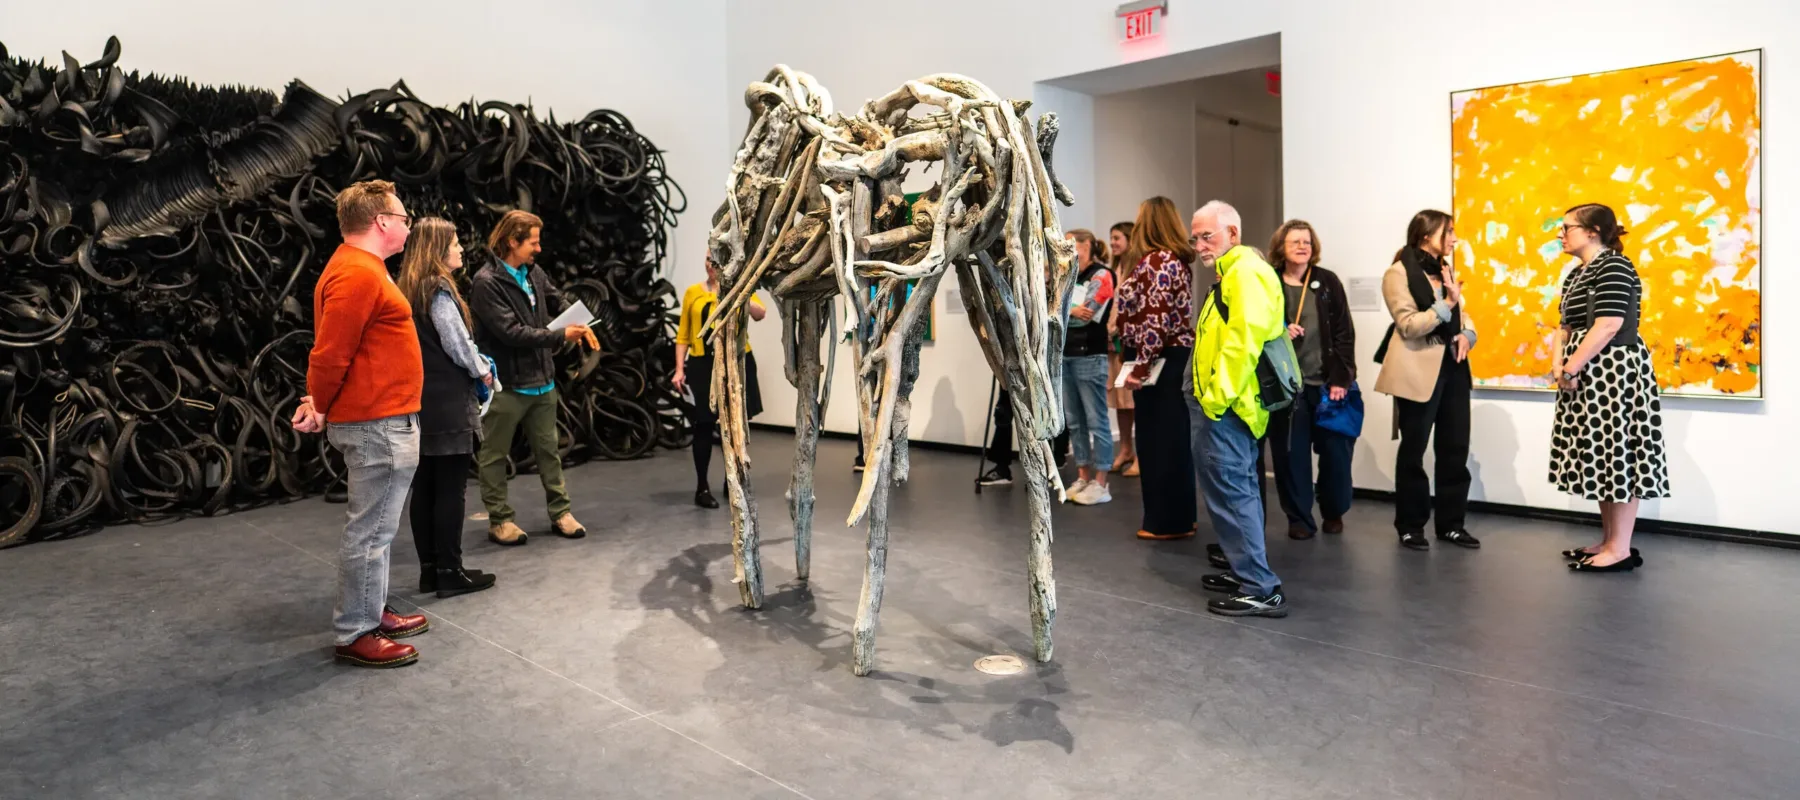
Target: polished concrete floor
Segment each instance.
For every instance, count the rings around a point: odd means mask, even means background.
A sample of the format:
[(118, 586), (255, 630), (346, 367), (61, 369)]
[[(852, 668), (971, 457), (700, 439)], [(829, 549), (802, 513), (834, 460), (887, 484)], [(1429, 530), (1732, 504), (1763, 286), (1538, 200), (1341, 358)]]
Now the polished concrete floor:
[[(1029, 653), (1022, 487), (971, 493), (972, 457), (916, 452), (914, 481), (897, 492), (877, 675), (851, 676), (848, 635), (860, 587), (864, 540), (841, 525), (853, 493), (849, 444), (826, 442), (811, 590), (794, 587), (781, 472), (791, 457), (780, 434), (758, 433), (771, 602), (759, 613), (738, 608), (725, 513), (692, 508), (686, 454), (576, 468), (569, 477), (590, 538), (497, 549), (470, 523), (468, 563), (500, 574), (496, 590), (442, 601), (417, 595), (409, 532), (396, 541), (395, 605), (432, 616), (419, 664), (396, 671), (361, 671), (331, 662), (328, 627), (341, 507), (314, 501), (155, 528), (119, 528), (69, 542), (0, 552), (0, 793), (3, 798), (1616, 798), (1800, 798), (1800, 552), (1645, 535), (1639, 541), (1649, 566), (1629, 575), (1572, 576), (1555, 552), (1589, 539), (1591, 530), (1498, 518), (1473, 519), (1483, 551), (1397, 549), (1383, 504), (1360, 505), (1345, 535), (1306, 542), (1272, 539), (1273, 560), (1293, 598), (1289, 619), (1232, 621), (1204, 613), (1202, 537), (1158, 546), (1133, 539), (1139, 500), (1126, 479), (1111, 506), (1058, 508), (1056, 660), (1004, 678), (971, 667), (989, 653)], [(514, 500), (538, 495), (529, 478), (514, 485)], [(520, 521), (542, 531), (542, 512)]]

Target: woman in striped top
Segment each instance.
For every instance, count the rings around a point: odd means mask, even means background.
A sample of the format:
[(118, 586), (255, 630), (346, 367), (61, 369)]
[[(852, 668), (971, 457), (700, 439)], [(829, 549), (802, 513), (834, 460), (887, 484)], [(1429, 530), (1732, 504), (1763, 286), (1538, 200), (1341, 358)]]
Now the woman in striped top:
[(1553, 432), (1550, 478), (1562, 491), (1600, 503), (1604, 537), (1602, 544), (1564, 551), (1573, 570), (1588, 572), (1626, 572), (1644, 563), (1630, 544), (1640, 500), (1670, 495), (1659, 391), (1650, 353), (1638, 333), (1642, 285), (1633, 263), (1621, 254), (1623, 230), (1611, 208), (1598, 204), (1584, 204), (1568, 210), (1559, 233), (1563, 249), (1581, 262), (1565, 279), (1562, 292), (1561, 319), (1553, 351), (1553, 378), (1559, 389)]

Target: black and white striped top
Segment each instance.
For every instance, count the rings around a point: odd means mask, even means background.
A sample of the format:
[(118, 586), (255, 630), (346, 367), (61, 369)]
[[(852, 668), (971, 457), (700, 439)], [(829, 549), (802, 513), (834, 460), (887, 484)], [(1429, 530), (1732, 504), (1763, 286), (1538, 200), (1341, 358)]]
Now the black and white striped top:
[(1592, 326), (1594, 320), (1589, 318), (1589, 295), (1593, 294), (1592, 313), (1593, 318), (1610, 317), (1636, 319), (1638, 309), (1632, 307), (1641, 294), (1641, 281), (1631, 261), (1618, 253), (1608, 250), (1600, 253), (1588, 265), (1570, 271), (1563, 284), (1560, 311), (1564, 327), (1576, 330), (1583, 330)]

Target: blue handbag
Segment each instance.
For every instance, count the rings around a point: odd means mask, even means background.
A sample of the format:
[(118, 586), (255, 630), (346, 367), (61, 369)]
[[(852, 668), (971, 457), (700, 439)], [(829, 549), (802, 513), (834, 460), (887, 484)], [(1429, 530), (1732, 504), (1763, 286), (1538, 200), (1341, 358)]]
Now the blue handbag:
[(1358, 386), (1353, 382), (1343, 400), (1332, 401), (1326, 388), (1321, 389), (1320, 401), (1315, 410), (1315, 422), (1320, 427), (1338, 434), (1352, 438), (1360, 437), (1364, 419), (1364, 403)]

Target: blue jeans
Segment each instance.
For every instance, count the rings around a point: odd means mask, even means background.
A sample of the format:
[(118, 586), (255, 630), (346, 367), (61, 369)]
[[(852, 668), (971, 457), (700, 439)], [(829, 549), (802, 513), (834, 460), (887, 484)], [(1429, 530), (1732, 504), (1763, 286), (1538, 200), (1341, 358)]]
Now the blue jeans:
[(420, 464), (419, 431), (416, 414), (363, 422), (327, 425), (327, 440), (342, 453), (347, 468), (348, 516), (339, 556), (339, 597), (334, 612), (334, 633), (337, 645), (347, 645), (378, 628), (387, 599), (391, 544), (396, 535), (413, 478)]
[(1063, 365), (1063, 392), (1066, 426), (1073, 445), (1074, 460), (1078, 466), (1091, 468), (1103, 472), (1111, 470), (1113, 455), (1113, 441), (1106, 395), (1108, 364), (1106, 354), (1065, 357)]
[(1355, 439), (1317, 426), (1314, 421), (1325, 387), (1307, 386), (1289, 409), (1272, 413), (1268, 434), (1280, 504), (1290, 522), (1304, 526), (1309, 531), (1316, 532), (1318, 527), (1312, 512), (1315, 496), (1312, 454), (1318, 452), (1317, 500), (1320, 511), (1326, 520), (1341, 520), (1351, 507), (1353, 496), (1351, 468)]
[(1190, 415), (1191, 444), (1202, 496), (1220, 544), (1235, 574), (1243, 581), (1245, 593), (1267, 596), (1282, 584), (1268, 566), (1264, 535), (1265, 513), (1260, 491), (1261, 482), (1256, 471), (1260, 444), (1247, 425), (1235, 412), (1227, 411), (1221, 420), (1210, 419), (1191, 394), (1187, 399)]

